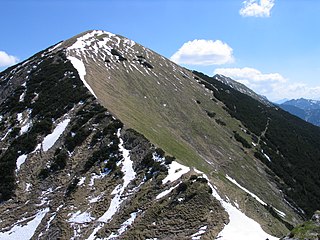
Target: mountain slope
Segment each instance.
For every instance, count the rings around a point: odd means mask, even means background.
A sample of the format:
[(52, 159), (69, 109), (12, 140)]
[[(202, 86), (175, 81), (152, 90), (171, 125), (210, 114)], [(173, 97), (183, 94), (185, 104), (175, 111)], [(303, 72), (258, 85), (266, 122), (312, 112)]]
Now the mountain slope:
[[(1, 203), (0, 239), (28, 239), (32, 238), (43, 239), (89, 239), (96, 238), (96, 234), (105, 237), (141, 238), (168, 237), (174, 239), (186, 238), (192, 235), (214, 237), (222, 230), (224, 223), (228, 221), (227, 216), (220, 204), (212, 195), (212, 190), (200, 173), (190, 171), (190, 169), (175, 162), (160, 149), (155, 148), (149, 141), (132, 129), (124, 129), (122, 123), (103, 107), (97, 101), (85, 87), (78, 73), (66, 56), (62, 48), (53, 53), (51, 48), (35, 56), (23, 63), (1, 74), (3, 89), (8, 89), (8, 95), (1, 105), (1, 150)], [(15, 83), (15, 79), (24, 79), (14, 87), (8, 88)], [(205, 226), (207, 231), (198, 231)]]
[[(214, 90), (214, 96), (225, 103), (227, 111), (233, 116), (241, 121), (250, 131), (253, 138), (259, 145), (254, 155), (268, 166), (276, 175), (282, 179), (278, 184), (288, 197), (296, 203), (310, 216), (319, 206), (319, 192), (318, 183), (319, 179), (317, 175), (313, 170), (319, 168), (320, 150), (317, 143), (320, 139), (320, 129), (299, 119), (280, 109), (259, 104), (251, 98), (241, 94), (229, 87), (222, 85), (213, 78), (207, 77), (202, 74), (198, 74), (206, 80), (208, 88)], [(216, 91), (216, 89), (225, 89), (225, 91)], [(258, 139), (256, 137), (260, 135)]]
[[(301, 167), (304, 173), (317, 166), (319, 153), (316, 144), (319, 131), (309, 127), (305, 133), (295, 139), (305, 127), (299, 120), (262, 101), (258, 101), (224, 84), (217, 79), (184, 69), (152, 51), (126, 38), (103, 31), (88, 31), (56, 45), (1, 73), (1, 138), (1, 165), (6, 172), (0, 179), (1, 200), (5, 202), (0, 206), (3, 213), (11, 209), (12, 217), (0, 222), (3, 238), (12, 232), (18, 234), (23, 228), (20, 223), (34, 227), (33, 236), (38, 238), (59, 237), (71, 239), (118, 238), (149, 238), (192, 239), (220, 237), (225, 240), (234, 232), (248, 239), (266, 238), (274, 239), (269, 233), (280, 237), (288, 232), (289, 226), (300, 222), (305, 215), (299, 207), (308, 213), (320, 204), (312, 197), (319, 193), (313, 173), (306, 181), (294, 172), (295, 167)], [(282, 121), (285, 125), (288, 119), (290, 127), (285, 130), (297, 132), (288, 142), (286, 133), (276, 138), (277, 124)], [(301, 162), (291, 156), (297, 152), (303, 161), (311, 155), (311, 160), (306, 166), (299, 166)], [(300, 187), (308, 183), (312, 187), (309, 194), (304, 194)], [(303, 147), (304, 155), (291, 148), (288, 144)], [(246, 222), (246, 227), (238, 229), (238, 221)], [(288, 174), (283, 174), (284, 166), (289, 168)], [(292, 181), (298, 182), (297, 187), (293, 186)], [(301, 200), (295, 194), (301, 194)]]
[(320, 101), (307, 99), (302, 98), (298, 99), (288, 100), (282, 104), (294, 106), (304, 110), (316, 110), (320, 108)]
[(311, 220), (307, 221), (300, 225), (294, 228), (286, 237), (280, 239), (285, 240), (294, 240), (303, 239), (314, 240), (319, 239), (320, 235), (320, 212), (318, 211), (316, 211), (312, 217)]
[[(203, 86), (198, 84), (193, 74), (138, 44), (130, 42), (130, 47), (122, 47), (129, 41), (119, 36), (110, 35), (103, 37), (105, 33), (94, 32), (87, 35), (81, 39), (74, 39), (74, 46), (81, 46), (71, 50), (70, 54), (83, 61), (87, 72), (86, 79), (90, 86), (91, 80), (97, 86), (91, 86), (100, 101), (127, 125), (141, 132), (154, 143), (190, 166), (194, 166), (213, 175), (218, 183), (225, 186), (227, 179), (221, 179), (215, 172), (227, 174), (235, 178), (252, 191), (257, 193), (269, 202), (281, 206), (283, 197), (276, 187), (276, 182), (271, 188), (267, 173), (261, 173), (259, 169), (264, 169), (265, 165), (253, 157), (254, 151), (241, 150), (242, 146), (234, 137), (234, 131), (246, 139), (243, 126), (233, 118), (223, 107), (223, 103), (216, 101), (211, 92)], [(139, 62), (139, 57), (153, 66), (147, 68)], [(90, 72), (98, 72), (102, 74), (90, 77)], [(120, 54), (114, 56), (111, 52), (113, 48)], [(108, 47), (102, 50), (99, 46), (106, 46), (104, 41), (108, 42)], [(238, 170), (244, 167), (250, 174)], [(260, 182), (254, 182), (257, 178), (264, 179)], [(95, 55), (98, 47), (100, 55)], [(86, 45), (82, 41), (91, 43)], [(98, 67), (95, 62), (101, 63)], [(104, 92), (98, 91), (105, 88)], [(285, 209), (285, 206), (277, 208)]]

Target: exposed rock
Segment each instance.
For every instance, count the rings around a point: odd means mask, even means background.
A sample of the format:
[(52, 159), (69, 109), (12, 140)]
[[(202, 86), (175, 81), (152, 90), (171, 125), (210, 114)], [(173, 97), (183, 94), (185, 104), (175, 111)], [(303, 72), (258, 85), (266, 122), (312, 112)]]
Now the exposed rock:
[(312, 217), (311, 220), (304, 223), (296, 227), (285, 237), (280, 240), (316, 240), (320, 239), (320, 211), (316, 211)]

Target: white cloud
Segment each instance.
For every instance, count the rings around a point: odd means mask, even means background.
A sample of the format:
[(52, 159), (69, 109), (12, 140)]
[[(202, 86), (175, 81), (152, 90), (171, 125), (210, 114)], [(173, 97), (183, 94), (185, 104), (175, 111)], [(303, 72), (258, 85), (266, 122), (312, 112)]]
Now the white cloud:
[(271, 73), (265, 74), (258, 70), (253, 68), (246, 67), (244, 68), (219, 68), (215, 69), (215, 73), (225, 75), (235, 79), (236, 80), (243, 81), (250, 80), (251, 83), (268, 82), (286, 82), (286, 79), (278, 73)]
[(260, 3), (257, 2), (257, 0), (247, 0), (243, 2), (243, 5), (245, 5), (241, 8), (239, 12), (241, 16), (248, 17), (268, 17), (270, 16), (270, 12), (274, 5), (274, 0), (260, 0)]
[(208, 66), (209, 65), (219, 65), (233, 62), (234, 58), (232, 54), (233, 50), (229, 45), (219, 40), (214, 41), (212, 40), (205, 40), (201, 39), (199, 40), (195, 40), (186, 42), (182, 46), (177, 52), (172, 55), (170, 59), (175, 62), (179, 64), (200, 65)]
[(214, 74), (221, 74), (231, 78), (245, 85), (259, 94), (266, 96), (271, 100), (274, 101), (285, 98), (292, 99), (300, 98), (302, 97), (312, 99), (319, 99), (320, 93), (320, 86), (309, 86), (303, 83), (299, 82), (294, 82), (287, 79), (278, 73), (263, 73), (257, 69), (245, 67), (246, 68), (219, 68), (215, 69)]
[(18, 62), (20, 60), (17, 57), (10, 55), (3, 51), (0, 51), (0, 67), (3, 67), (12, 65)]

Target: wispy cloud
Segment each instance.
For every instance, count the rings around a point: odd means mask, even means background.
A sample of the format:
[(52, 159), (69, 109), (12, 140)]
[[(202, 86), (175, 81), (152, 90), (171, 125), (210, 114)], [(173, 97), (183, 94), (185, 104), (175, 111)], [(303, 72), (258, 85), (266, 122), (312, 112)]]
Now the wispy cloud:
[(170, 59), (175, 62), (179, 64), (200, 65), (208, 66), (209, 65), (219, 65), (233, 62), (234, 58), (232, 54), (233, 50), (229, 45), (219, 40), (205, 40), (201, 39), (199, 40), (195, 40), (186, 42), (182, 46), (177, 52), (172, 55)]
[(3, 67), (10, 66), (18, 62), (20, 60), (17, 57), (10, 55), (3, 51), (0, 51), (0, 67)]
[(274, 5), (274, 0), (260, 0), (258, 4), (258, 1), (256, 0), (247, 0), (243, 2), (243, 7), (241, 8), (239, 12), (241, 16), (248, 17), (270, 17), (271, 11)]
[(245, 85), (259, 94), (266, 96), (273, 101), (285, 98), (292, 99), (303, 97), (313, 99), (318, 99), (320, 95), (320, 86), (309, 86), (303, 83), (299, 82), (293, 82), (288, 79), (284, 77), (279, 73), (263, 73), (257, 69), (245, 67), (246, 68), (219, 68), (215, 69), (214, 74), (221, 74), (231, 78)]

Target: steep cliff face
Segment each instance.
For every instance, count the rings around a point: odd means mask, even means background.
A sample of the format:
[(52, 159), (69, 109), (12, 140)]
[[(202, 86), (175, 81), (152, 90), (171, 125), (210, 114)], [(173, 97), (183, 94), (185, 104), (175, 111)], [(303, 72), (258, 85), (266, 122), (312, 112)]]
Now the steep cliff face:
[[(252, 130), (250, 124), (231, 111), (232, 107), (223, 97), (237, 90), (218, 81), (221, 86), (212, 84), (201, 75), (184, 69), (152, 51), (126, 38), (103, 31), (88, 31), (45, 50), (0, 74), (1, 146), (0, 162), (3, 173), (0, 177), (0, 193), (1, 205), (0, 238), (39, 239), (59, 238), (64, 239), (203, 239), (231, 239), (236, 236), (242, 239), (275, 239), (287, 233), (291, 225), (301, 222), (302, 211), (281, 187), (291, 186), (274, 172), (272, 161), (269, 133), (270, 120), (257, 111), (257, 118), (264, 127), (261, 132)], [(261, 109), (275, 107), (258, 100)]]

